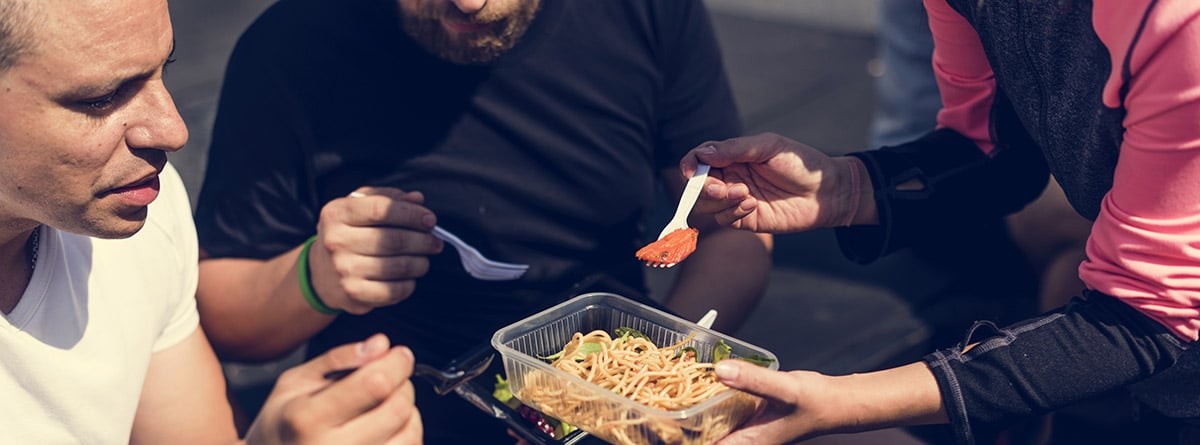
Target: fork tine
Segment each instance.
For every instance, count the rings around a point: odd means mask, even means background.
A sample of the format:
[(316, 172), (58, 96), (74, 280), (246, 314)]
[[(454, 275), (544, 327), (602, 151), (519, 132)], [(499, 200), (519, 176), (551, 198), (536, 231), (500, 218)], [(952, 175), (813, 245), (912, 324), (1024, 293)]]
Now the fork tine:
[(439, 238), (444, 240), (457, 250), (462, 266), (471, 276), (481, 280), (497, 281), (502, 280), (513, 280), (521, 277), (528, 269), (528, 265), (499, 262), (487, 258), (474, 248), (453, 234), (440, 227), (435, 226), (432, 233)]

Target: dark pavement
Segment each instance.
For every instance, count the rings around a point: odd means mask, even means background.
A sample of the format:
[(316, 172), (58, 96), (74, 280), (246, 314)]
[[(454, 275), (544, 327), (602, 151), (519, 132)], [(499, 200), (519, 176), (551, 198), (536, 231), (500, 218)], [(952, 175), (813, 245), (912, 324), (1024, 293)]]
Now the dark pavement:
[[(778, 236), (769, 294), (736, 336), (771, 350), (780, 357), (783, 369), (812, 369), (834, 374), (865, 371), (915, 358), (930, 350), (940, 318), (969, 318), (980, 309), (968, 303), (945, 306), (941, 300), (957, 279), (956, 272), (906, 251), (864, 267), (843, 259), (830, 230)], [(874, 36), (866, 31), (750, 18), (722, 8), (713, 15), (738, 103), (749, 133), (773, 131), (835, 154), (864, 149), (874, 98), (873, 79), (867, 69), (875, 54)], [(171, 156), (195, 200), (199, 190), (215, 105), (226, 58), (238, 34), (270, 0), (173, 0), (171, 4), (176, 30), (176, 62), (166, 80), (192, 133), (187, 149)], [(819, 443), (917, 443), (896, 430), (864, 435), (837, 436), (821, 439)], [(262, 382), (275, 368), (235, 366), (227, 367), (234, 388)], [(652, 282), (660, 284), (669, 279), (669, 272), (648, 271)]]

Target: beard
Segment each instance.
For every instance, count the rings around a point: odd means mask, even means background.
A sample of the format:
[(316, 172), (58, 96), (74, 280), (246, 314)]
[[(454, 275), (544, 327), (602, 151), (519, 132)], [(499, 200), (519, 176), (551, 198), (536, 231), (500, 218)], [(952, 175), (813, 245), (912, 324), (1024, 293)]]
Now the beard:
[[(402, 25), (405, 32), (429, 53), (453, 63), (467, 65), (480, 65), (490, 63), (515, 46), (526, 31), (538, 11), (540, 0), (519, 0), (511, 3), (491, 1), (474, 14), (464, 14), (449, 2), (422, 2), (415, 11), (401, 9)], [(468, 32), (455, 32), (446, 28), (442, 21), (472, 25), (481, 25), (479, 29)]]

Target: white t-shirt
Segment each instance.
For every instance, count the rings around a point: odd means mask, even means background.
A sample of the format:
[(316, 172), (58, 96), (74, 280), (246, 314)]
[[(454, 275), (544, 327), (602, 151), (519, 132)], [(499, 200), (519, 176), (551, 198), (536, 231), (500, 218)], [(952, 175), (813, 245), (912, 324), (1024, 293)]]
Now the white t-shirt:
[(77, 235), (42, 226), (36, 267), (31, 282), (13, 312), (0, 319), (0, 444), (127, 444), (137, 404), (151, 355), (181, 342), (199, 328), (194, 296), (197, 279), (197, 243), (187, 196), (177, 172), (169, 164), (160, 177), (160, 197), (150, 205), (148, 219), (143, 229), (128, 239), (106, 240)]

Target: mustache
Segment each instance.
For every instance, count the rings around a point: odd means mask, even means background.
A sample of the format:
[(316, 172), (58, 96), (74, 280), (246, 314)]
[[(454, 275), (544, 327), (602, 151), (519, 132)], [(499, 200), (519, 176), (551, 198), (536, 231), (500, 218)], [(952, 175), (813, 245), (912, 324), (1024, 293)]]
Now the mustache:
[(480, 10), (470, 14), (465, 13), (449, 2), (435, 4), (423, 4), (417, 13), (418, 18), (429, 20), (449, 19), (458, 22), (476, 24), (491, 24), (508, 18), (513, 11), (505, 9), (492, 2), (486, 2)]

